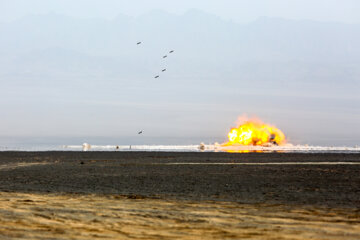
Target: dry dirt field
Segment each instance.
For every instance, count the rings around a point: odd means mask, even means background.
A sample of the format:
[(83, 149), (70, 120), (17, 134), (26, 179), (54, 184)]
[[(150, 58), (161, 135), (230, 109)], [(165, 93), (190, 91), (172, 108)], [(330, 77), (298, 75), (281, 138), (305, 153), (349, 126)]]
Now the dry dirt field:
[(0, 239), (178, 239), (360, 239), (360, 154), (351, 154), (250, 153), (244, 154), (214, 153), (135, 152), (0, 152)]

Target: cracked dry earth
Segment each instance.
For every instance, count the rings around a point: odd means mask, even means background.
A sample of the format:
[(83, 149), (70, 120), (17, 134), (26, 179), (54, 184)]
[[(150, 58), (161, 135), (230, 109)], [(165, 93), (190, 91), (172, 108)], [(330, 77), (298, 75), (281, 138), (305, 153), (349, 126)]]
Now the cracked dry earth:
[(275, 239), (360, 239), (360, 210), (348, 209), (336, 209), (332, 208), (287, 206), (279, 204), (240, 204), (229, 202), (170, 200), (147, 198), (139, 198), (135, 196), (79, 194), (44, 194), (0, 192), (0, 239), (7, 239), (166, 239)]

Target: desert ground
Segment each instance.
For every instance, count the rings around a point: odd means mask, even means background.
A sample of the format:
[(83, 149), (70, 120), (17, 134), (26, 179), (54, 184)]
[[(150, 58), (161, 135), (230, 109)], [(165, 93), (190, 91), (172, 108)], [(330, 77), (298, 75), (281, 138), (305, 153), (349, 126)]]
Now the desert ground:
[(0, 239), (181, 239), (360, 239), (360, 154), (328, 153), (247, 153), (181, 152), (0, 152)]

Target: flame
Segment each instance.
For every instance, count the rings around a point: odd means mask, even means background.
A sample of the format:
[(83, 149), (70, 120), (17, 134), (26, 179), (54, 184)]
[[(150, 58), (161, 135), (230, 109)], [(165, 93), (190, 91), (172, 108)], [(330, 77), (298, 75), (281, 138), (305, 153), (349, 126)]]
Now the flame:
[(272, 125), (266, 124), (259, 120), (247, 120), (237, 127), (236, 128), (232, 128), (228, 134), (229, 141), (226, 145), (240, 144), (243, 145), (260, 145), (273, 144), (280, 145), (285, 143), (285, 136), (283, 132), (279, 129)]

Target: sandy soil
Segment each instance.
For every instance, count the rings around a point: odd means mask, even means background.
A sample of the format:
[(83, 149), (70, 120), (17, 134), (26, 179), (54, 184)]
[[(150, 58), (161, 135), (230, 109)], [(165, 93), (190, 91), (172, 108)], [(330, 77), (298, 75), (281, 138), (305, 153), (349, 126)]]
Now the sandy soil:
[(324, 239), (360, 239), (360, 212), (338, 209), (287, 206), (281, 205), (251, 204), (239, 204), (227, 202), (181, 201), (158, 199), (130, 199), (120, 196), (81, 195), (73, 194), (35, 194), (13, 193), (0, 193), (0, 239), (107, 239), (226, 239)]
[(0, 239), (80, 239), (99, 238), (126, 239), (130, 238), (151, 239), (167, 239), (172, 238), (197, 239), (360, 239), (360, 154), (297, 154), (261, 153), (247, 154), (201, 153), (125, 152), (0, 152)]

